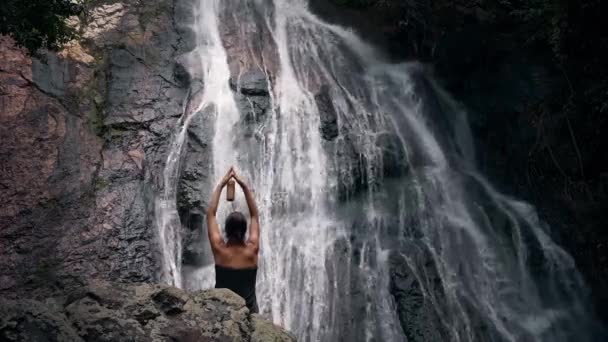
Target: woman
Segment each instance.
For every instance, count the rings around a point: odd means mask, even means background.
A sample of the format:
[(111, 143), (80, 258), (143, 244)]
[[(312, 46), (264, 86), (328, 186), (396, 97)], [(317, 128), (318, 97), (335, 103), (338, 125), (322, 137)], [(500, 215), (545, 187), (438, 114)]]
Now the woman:
[[(232, 166), (214, 190), (207, 212), (207, 219), (208, 235), (215, 261), (216, 279), (216, 288), (228, 288), (245, 299), (247, 306), (252, 313), (257, 313), (258, 309), (255, 289), (259, 246), (259, 213), (251, 190), (248, 186), (236, 173)], [(216, 218), (216, 214), (221, 193), (223, 189), (231, 178), (235, 179), (244, 192), (250, 215), (250, 229), (249, 238), (245, 242), (245, 237), (247, 229), (247, 220), (241, 212), (236, 211), (229, 214), (225, 221), (225, 230), (226, 240), (222, 238)]]

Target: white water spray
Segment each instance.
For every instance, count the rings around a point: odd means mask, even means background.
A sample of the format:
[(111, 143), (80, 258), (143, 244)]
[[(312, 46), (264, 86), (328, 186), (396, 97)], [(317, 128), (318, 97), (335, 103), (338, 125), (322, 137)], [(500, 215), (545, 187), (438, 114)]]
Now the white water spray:
[[(198, 109), (182, 118), (165, 168), (165, 190), (156, 215), (163, 252), (163, 281), (182, 287), (180, 225), (175, 206), (179, 164), (188, 123), (199, 112), (210, 113), (216, 131), (213, 140), (214, 179), (218, 179), (234, 164), (254, 186), (261, 213), (261, 249), (258, 284), (258, 300), (262, 313), (295, 333), (300, 341), (402, 341), (430, 328), (436, 338), (454, 341), (566, 341), (577, 324), (587, 319), (580, 278), (570, 257), (548, 237), (530, 206), (502, 195), (477, 174), (466, 114), (415, 65), (384, 65), (371, 48), (350, 31), (324, 22), (309, 11), (305, 0), (239, 1), (267, 16), (262, 19), (240, 18), (242, 25), (257, 26), (269, 31), (277, 50), (278, 65), (256, 65), (261, 70), (278, 70), (271, 80), (270, 110), (258, 122), (245, 122), (229, 86), (230, 70), (221, 37), (221, 13), (228, 8), (224, 0), (200, 0), (194, 25), (198, 41), (195, 52), (204, 72), (205, 89)], [(397, 316), (398, 305), (390, 290), (393, 270), (405, 265), (414, 288), (424, 296), (419, 308), (400, 308), (406, 323)], [(326, 109), (317, 102), (321, 93), (330, 98), (340, 135), (325, 141), (319, 131)], [(211, 287), (215, 281), (211, 259), (206, 266), (186, 275), (186, 286), (197, 289)], [(423, 317), (430, 321), (412, 328), (407, 321)], [(247, 211), (241, 195), (237, 197), (236, 208)], [(231, 207), (219, 211), (220, 222)]]

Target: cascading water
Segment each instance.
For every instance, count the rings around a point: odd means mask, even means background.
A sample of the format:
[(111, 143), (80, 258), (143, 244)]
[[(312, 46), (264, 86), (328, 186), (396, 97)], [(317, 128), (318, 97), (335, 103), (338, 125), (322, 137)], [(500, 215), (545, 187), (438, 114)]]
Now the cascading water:
[[(238, 19), (242, 24), (266, 29), (272, 37), (278, 65), (259, 57), (255, 66), (261, 70), (276, 70), (276, 75), (268, 76), (271, 102), (267, 115), (252, 122), (244, 120), (229, 84), (231, 73), (220, 32), (225, 23), (219, 19), (236, 5), (228, 0), (200, 0), (194, 27), (199, 41), (195, 53), (203, 69), (205, 89), (197, 109), (183, 114), (166, 166), (164, 193), (157, 207), (157, 222), (163, 254), (163, 280), (181, 287), (179, 222), (175, 202), (180, 156), (188, 124), (193, 115), (207, 115), (214, 122), (213, 157), (216, 180), (233, 164), (252, 182), (262, 215), (260, 269), (258, 281), (258, 300), (263, 313), (296, 334), (300, 341), (387, 341), (418, 340), (485, 341), (563, 341), (571, 339), (575, 330), (579, 339), (588, 338), (582, 328), (589, 320), (584, 302), (584, 287), (570, 257), (551, 241), (531, 206), (498, 193), (476, 171), (471, 137), (464, 112), (415, 65), (384, 65), (371, 48), (350, 31), (325, 23), (308, 10), (306, 0), (238, 1), (238, 6), (250, 8), (257, 15)], [(411, 288), (418, 288), (423, 298), (417, 307), (399, 307), (391, 293), (396, 268), (409, 270)], [(187, 288), (205, 288), (214, 285), (213, 261), (208, 259), (208, 266), (184, 275)], [(236, 207), (246, 212), (242, 198), (237, 198)], [(218, 215), (221, 220), (230, 208), (223, 208)], [(333, 117), (338, 131), (332, 131)]]

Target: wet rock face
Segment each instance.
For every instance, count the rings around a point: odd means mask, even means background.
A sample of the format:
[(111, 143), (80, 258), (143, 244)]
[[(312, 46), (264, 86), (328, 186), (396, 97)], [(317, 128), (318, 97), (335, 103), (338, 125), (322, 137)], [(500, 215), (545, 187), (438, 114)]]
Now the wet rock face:
[(4, 202), (0, 215), (0, 291), (4, 297), (27, 292), (34, 296), (46, 296), (50, 292), (78, 286), (82, 278), (95, 277), (128, 281), (148, 281), (154, 279), (156, 266), (152, 213), (154, 192), (158, 187), (168, 144), (190, 81), (176, 63), (177, 57), (191, 48), (189, 30), (177, 24), (188, 22), (189, 0), (139, 2), (134, 0), (97, 2), (87, 22), (80, 22), (84, 32), (82, 41), (69, 43), (60, 53), (47, 53), (45, 61), (30, 59), (7, 38), (0, 36), (0, 137), (0, 194)]
[(241, 74), (231, 76), (229, 83), (230, 87), (234, 92), (234, 97), (242, 117), (245, 127), (262, 121), (270, 108), (270, 94), (268, 81), (268, 77), (265, 72), (257, 68), (246, 70)]
[(267, 77), (265, 73), (261, 70), (257, 69), (252, 69), (245, 72), (237, 77), (231, 77), (229, 81), (230, 87), (235, 91), (237, 91), (244, 95), (255, 96), (269, 96), (269, 91)]
[[(349, 133), (338, 135), (326, 146), (334, 156), (332, 163), (337, 172), (338, 181), (336, 190), (340, 200), (347, 200), (352, 198), (368, 188), (370, 184), (375, 184), (381, 179), (398, 178), (407, 174), (410, 169), (410, 161), (398, 136), (392, 132), (387, 132), (376, 136), (371, 147), (375, 152), (370, 156), (366, 156), (364, 148), (371, 148), (355, 134)], [(323, 125), (321, 128), (323, 134)]]
[[(366, 333), (363, 325), (353, 322), (352, 317), (357, 317), (357, 315), (365, 312), (366, 301), (361, 299), (364, 291), (361, 287), (363, 277), (359, 269), (360, 254), (357, 248), (361, 246), (354, 246), (345, 238), (335, 241), (331, 249), (332, 257), (326, 259), (325, 266), (327, 273), (329, 282), (338, 285), (329, 288), (330, 295), (327, 297), (332, 301), (327, 304), (336, 308), (336, 314), (332, 316), (327, 324), (336, 327), (331, 336), (327, 336), (328, 340), (337, 341), (355, 341)], [(353, 236), (349, 236), (351, 241), (355, 239)], [(358, 322), (363, 318), (353, 320)]]
[(392, 255), (390, 260), (391, 272), (390, 290), (396, 303), (398, 316), (404, 333), (409, 341), (436, 341), (449, 340), (445, 331), (440, 325), (440, 319), (430, 296), (426, 296), (420, 282), (419, 276), (429, 276), (428, 281), (437, 285), (432, 295), (441, 297), (440, 280), (430, 255), (424, 253), (422, 248), (413, 244), (408, 252), (412, 262), (425, 271), (417, 275), (407, 263), (404, 257), (396, 253)]
[(189, 293), (173, 287), (147, 284), (143, 285), (130, 285), (97, 281), (93, 281), (85, 287), (79, 288), (64, 298), (58, 298), (45, 302), (30, 300), (0, 300), (0, 340), (5, 341), (181, 341), (267, 341), (286, 342), (295, 340), (289, 333), (256, 315), (250, 315), (243, 299), (229, 290), (219, 289)]
[(181, 177), (178, 186), (178, 206), (183, 224), (192, 229), (196, 228), (190, 223), (196, 223), (191, 221), (196, 220), (196, 215), (203, 215), (206, 207), (206, 202), (210, 196), (209, 191), (213, 186), (212, 182), (213, 170), (211, 150), (212, 138), (214, 134), (214, 128), (213, 126), (214, 118), (204, 111), (193, 114), (195, 115), (191, 120), (187, 130), (187, 142), (185, 148), (184, 155), (181, 167)]
[[(461, 339), (471, 339), (477, 341), (492, 341), (501, 339), (500, 335), (495, 328), (481, 319), (466, 300), (461, 303), (462, 307), (454, 308), (450, 298), (446, 297), (444, 286), (440, 277), (433, 257), (423, 242), (419, 240), (411, 240), (402, 250), (392, 253), (389, 260), (390, 278), (390, 290), (396, 305), (397, 313), (403, 332), (409, 341), (447, 341)], [(465, 333), (450, 320), (450, 316), (445, 314), (452, 310), (463, 310), (470, 319), (471, 330)]]
[[(235, 80), (240, 78), (241, 84), (264, 82), (258, 75), (257, 69), (268, 75), (264, 80), (268, 78), (272, 82), (277, 74), (280, 65), (275, 41), (266, 20), (274, 10), (271, 2), (265, 2), (264, 6), (260, 6), (260, 2), (255, 0), (247, 0), (242, 2), (228, 2), (222, 6), (222, 11), (220, 15), (220, 34), (227, 56), (231, 76)], [(259, 83), (253, 88), (258, 89), (268, 88)], [(248, 82), (249, 75), (254, 82)]]
[(321, 135), (325, 140), (332, 141), (338, 136), (339, 132), (336, 110), (333, 106), (331, 98), (329, 92), (330, 91), (329, 86), (323, 85), (318, 93), (314, 97), (317, 107), (319, 111), (320, 119), (320, 127)]

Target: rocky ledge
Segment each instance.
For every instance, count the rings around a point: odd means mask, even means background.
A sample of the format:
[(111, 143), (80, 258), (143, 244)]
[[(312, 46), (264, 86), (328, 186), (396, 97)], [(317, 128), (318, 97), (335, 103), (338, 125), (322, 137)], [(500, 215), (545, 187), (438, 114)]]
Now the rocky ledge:
[(44, 302), (26, 299), (10, 300), (0, 299), (0, 341), (9, 341), (185, 341), (295, 341), (295, 338), (281, 328), (255, 314), (250, 314), (243, 299), (227, 289), (215, 289), (190, 293), (170, 286), (151, 284), (126, 284), (101, 281), (92, 281), (87, 286), (77, 289), (65, 297), (48, 299)]

